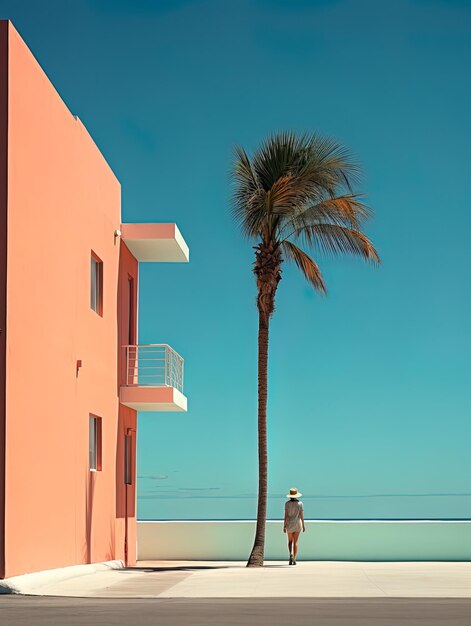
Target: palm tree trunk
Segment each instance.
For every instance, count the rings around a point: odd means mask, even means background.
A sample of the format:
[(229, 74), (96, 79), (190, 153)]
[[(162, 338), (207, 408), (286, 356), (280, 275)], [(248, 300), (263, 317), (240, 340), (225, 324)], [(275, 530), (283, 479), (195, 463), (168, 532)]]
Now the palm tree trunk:
[(253, 548), (246, 567), (263, 567), (264, 554), (266, 519), (267, 505), (268, 477), (267, 432), (267, 392), (268, 350), (269, 328), (269, 317), (259, 310), (258, 353), (258, 446), (259, 468), (259, 483), (257, 517), (257, 523)]

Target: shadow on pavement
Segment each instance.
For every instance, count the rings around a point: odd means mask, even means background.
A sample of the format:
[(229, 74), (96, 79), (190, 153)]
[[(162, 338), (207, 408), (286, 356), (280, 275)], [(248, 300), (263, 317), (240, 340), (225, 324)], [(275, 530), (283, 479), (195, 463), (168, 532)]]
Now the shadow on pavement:
[(159, 572), (186, 571), (211, 570), (226, 569), (232, 566), (223, 565), (219, 566), (217, 565), (211, 566), (213, 565), (191, 566), (176, 566), (170, 565), (168, 566), (143, 566), (141, 567), (137, 566), (129, 567), (115, 571), (122, 572), (142, 572), (146, 573)]
[[(115, 571), (122, 573), (129, 572), (141, 572), (145, 573), (162, 572), (175, 572), (177, 571), (188, 572), (204, 570), (213, 570), (228, 569), (236, 567), (243, 569), (246, 566), (226, 565), (170, 565), (166, 566), (132, 566)], [(290, 567), (286, 564), (270, 564), (263, 566), (263, 569), (282, 568)]]

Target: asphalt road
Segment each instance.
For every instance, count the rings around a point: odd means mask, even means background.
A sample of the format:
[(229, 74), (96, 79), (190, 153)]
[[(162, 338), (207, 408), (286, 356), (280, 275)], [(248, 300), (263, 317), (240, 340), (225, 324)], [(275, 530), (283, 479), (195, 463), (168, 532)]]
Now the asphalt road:
[(294, 599), (133, 599), (92, 599), (13, 596), (0, 596), (0, 626), (191, 626), (307, 626), (436, 626), (469, 626), (471, 622), (471, 600), (451, 599)]

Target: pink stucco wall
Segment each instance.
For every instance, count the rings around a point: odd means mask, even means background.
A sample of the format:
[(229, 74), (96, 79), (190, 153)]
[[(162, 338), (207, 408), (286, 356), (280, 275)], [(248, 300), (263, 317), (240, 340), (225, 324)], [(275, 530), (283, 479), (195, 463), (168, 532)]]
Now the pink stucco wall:
[(0, 22), (0, 578), (4, 577), (4, 532), (5, 498), (5, 391), (6, 369), (5, 365), (6, 349), (6, 288), (7, 232), (7, 137), (8, 115), (8, 49), (7, 26), (6, 22)]
[[(137, 262), (113, 232), (121, 225), (120, 184), (81, 122), (71, 114), (12, 25), (0, 21), (0, 49), (3, 57), (8, 45), (8, 218), (7, 297), (5, 449), (5, 548), (1, 576), (7, 577), (31, 571), (124, 557), (125, 518), (128, 513), (129, 562), (135, 560), (135, 486), (124, 487), (124, 434), (136, 426), (136, 412), (119, 405), (118, 373), (121, 369), (121, 346), (127, 331), (127, 279), (132, 274), (137, 292)], [(103, 471), (88, 471), (88, 422), (90, 412), (103, 419)], [(90, 309), (90, 257), (92, 250), (104, 263), (103, 317)], [(0, 155), (0, 192), (2, 164)], [(83, 363), (77, 372), (77, 360)]]

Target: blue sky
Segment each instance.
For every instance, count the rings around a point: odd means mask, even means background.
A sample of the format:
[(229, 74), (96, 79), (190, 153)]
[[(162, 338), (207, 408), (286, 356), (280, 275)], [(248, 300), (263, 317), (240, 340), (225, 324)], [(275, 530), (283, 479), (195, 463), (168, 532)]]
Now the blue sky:
[(11, 18), (73, 113), (81, 118), (123, 184), (123, 218), (128, 221), (176, 221), (191, 248), (190, 265), (141, 265), (139, 341), (169, 343), (186, 358), (186, 392), (191, 410), (186, 414), (140, 414), (139, 419), (139, 516), (146, 518), (254, 518), (257, 480), (256, 433), (256, 315), (251, 244), (238, 233), (229, 214), (231, 147), (237, 143), (252, 151), (266, 134), (282, 129), (321, 131), (347, 144), (365, 167), (364, 190), (376, 216), (365, 228), (382, 256), (383, 266), (376, 270), (354, 259), (319, 259), (328, 286), (329, 298), (315, 296), (294, 269), (285, 266), (271, 332), (269, 409), (270, 517), (280, 517), (286, 489), (296, 485), (305, 495), (306, 517), (471, 517), (468, 452), (471, 439), (471, 396), (469, 392), (471, 340), (469, 150), (471, 123), (471, 2), (418, 0), (378, 1), (237, 0), (217, 1), (85, 0), (76, 2), (0, 0), (0, 16)]

